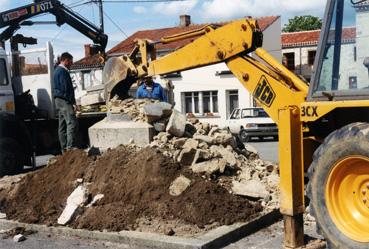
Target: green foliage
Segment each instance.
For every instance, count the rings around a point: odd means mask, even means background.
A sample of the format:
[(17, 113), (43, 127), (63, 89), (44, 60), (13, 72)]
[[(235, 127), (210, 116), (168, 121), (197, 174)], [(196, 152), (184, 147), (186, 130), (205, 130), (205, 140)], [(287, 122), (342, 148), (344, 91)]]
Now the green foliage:
[(321, 29), (322, 25), (322, 19), (319, 18), (314, 16), (309, 15), (305, 15), (303, 16), (295, 16), (294, 18), (290, 19), (289, 20), (288, 24), (286, 24), (282, 30), (284, 32), (293, 32), (304, 31)]

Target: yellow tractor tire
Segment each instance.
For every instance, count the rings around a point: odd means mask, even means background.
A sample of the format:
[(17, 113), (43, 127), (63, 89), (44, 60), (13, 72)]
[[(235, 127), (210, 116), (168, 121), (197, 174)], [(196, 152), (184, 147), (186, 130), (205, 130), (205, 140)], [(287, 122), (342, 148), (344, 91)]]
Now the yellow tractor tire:
[(328, 248), (351, 248), (360, 249), (369, 248), (369, 123), (353, 123), (333, 132), (326, 138), (324, 142), (314, 153), (313, 160), (308, 172), (309, 178), (309, 184), (307, 190), (307, 194), (310, 199), (310, 212), (316, 219), (318, 232), (324, 236), (328, 244)]

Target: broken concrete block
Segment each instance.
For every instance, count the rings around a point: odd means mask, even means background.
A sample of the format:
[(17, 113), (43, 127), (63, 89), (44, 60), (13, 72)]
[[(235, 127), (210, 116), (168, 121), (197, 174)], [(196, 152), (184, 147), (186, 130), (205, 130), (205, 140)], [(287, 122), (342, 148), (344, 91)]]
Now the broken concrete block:
[(209, 123), (205, 122), (203, 123), (202, 124), (202, 128), (207, 134), (209, 131), (210, 127)]
[(190, 148), (184, 148), (181, 152), (179, 156), (178, 157), (177, 161), (183, 165), (191, 165), (193, 162), (195, 158), (196, 153), (196, 149)]
[(83, 106), (87, 106), (101, 103), (105, 102), (104, 95), (102, 92), (97, 92), (95, 93), (90, 93), (85, 95), (81, 97), (81, 105)]
[(84, 205), (86, 202), (88, 198), (88, 192), (86, 188), (82, 184), (75, 189), (67, 199), (67, 203), (65, 208), (60, 216), (57, 221), (59, 225), (65, 225), (69, 222), (70, 222), (78, 208)]
[(215, 139), (214, 138), (207, 135), (195, 135), (194, 134), (193, 139), (199, 140), (200, 142), (204, 142), (210, 145), (214, 143), (215, 141)]
[(143, 107), (143, 111), (146, 116), (147, 120), (147, 122), (151, 123), (158, 120), (165, 115), (168, 115), (171, 111), (172, 105), (168, 104), (170, 103), (163, 102), (159, 102), (159, 103), (148, 104)]
[(224, 159), (220, 159), (216, 158), (211, 160), (199, 163), (197, 163), (191, 166), (192, 171), (195, 173), (203, 173), (212, 174), (218, 171), (222, 173), (222, 171), (223, 173), (227, 163)]
[(272, 174), (267, 177), (267, 183), (270, 188), (277, 190), (279, 186), (280, 180), (280, 179), (279, 175), (275, 174)]
[(200, 149), (204, 149), (205, 150), (209, 148), (208, 144), (204, 142), (200, 142), (198, 146)]
[(191, 165), (192, 165), (196, 164), (199, 160), (204, 161), (211, 159), (212, 157), (211, 153), (208, 150), (198, 149), (196, 152), (194, 159)]
[(239, 195), (244, 196), (255, 198), (265, 198), (270, 195), (266, 188), (260, 181), (254, 180), (248, 180), (250, 181), (242, 182), (234, 181), (232, 182), (233, 186), (232, 185), (232, 190), (235, 195)]
[(165, 131), (165, 129), (166, 127), (164, 123), (156, 122), (153, 124), (155, 130), (159, 132), (161, 132)]
[(6, 219), (7, 217), (6, 213), (0, 213), (0, 219)]
[(160, 140), (163, 144), (164, 144), (168, 143), (169, 139), (168, 136), (162, 136)]
[(187, 139), (183, 146), (183, 148), (190, 148), (197, 149), (199, 143), (200, 142), (194, 139)]
[(206, 133), (206, 131), (202, 129), (198, 129), (195, 135), (205, 135)]
[(199, 151), (199, 159), (207, 160), (211, 159), (212, 155), (211, 155), (210, 151), (201, 149)]
[(94, 206), (99, 200), (103, 199), (104, 195), (105, 194), (99, 194), (95, 195), (93, 199), (87, 206), (88, 207)]
[(185, 131), (186, 121), (186, 116), (183, 114), (175, 110), (173, 110), (172, 115), (171, 115), (167, 126), (166, 131), (173, 135), (178, 137), (182, 137)]
[(177, 160), (181, 152), (180, 150), (176, 150), (173, 154), (174, 161), (175, 160)]
[(178, 177), (170, 184), (169, 191), (170, 195), (174, 196), (178, 196), (182, 194), (190, 185), (191, 184), (191, 180), (182, 175)]
[(155, 136), (154, 139), (157, 140), (161, 140), (161, 137), (166, 136), (168, 136), (168, 133), (165, 132), (161, 132)]
[(254, 147), (247, 143), (245, 144), (243, 145), (245, 145), (245, 149), (250, 152), (256, 154), (258, 154), (258, 152)]
[(26, 240), (26, 237), (24, 235), (20, 234), (17, 235), (16, 234), (13, 238), (13, 241), (16, 242), (21, 242)]
[(194, 125), (200, 122), (199, 121), (197, 118), (193, 117), (192, 118), (188, 118), (188, 121), (192, 124)]
[(217, 133), (213, 135), (217, 144), (228, 145), (232, 145), (233, 148), (235, 145), (234, 139), (232, 134), (221, 133)]
[(233, 153), (228, 150), (224, 148), (219, 148), (219, 152), (222, 158), (226, 160), (229, 166), (232, 167), (236, 166), (237, 162), (237, 161)]
[(143, 109), (145, 116), (146, 114), (147, 122), (151, 123), (160, 119), (162, 118), (163, 112), (160, 106), (157, 103), (153, 104), (145, 105), (143, 108)]
[(177, 138), (172, 140), (172, 144), (177, 148), (182, 148), (185, 143), (186, 143), (187, 139), (188, 138)]
[(220, 128), (216, 126), (214, 127), (212, 127), (209, 132), (208, 135), (209, 136), (213, 136), (214, 133), (220, 130)]

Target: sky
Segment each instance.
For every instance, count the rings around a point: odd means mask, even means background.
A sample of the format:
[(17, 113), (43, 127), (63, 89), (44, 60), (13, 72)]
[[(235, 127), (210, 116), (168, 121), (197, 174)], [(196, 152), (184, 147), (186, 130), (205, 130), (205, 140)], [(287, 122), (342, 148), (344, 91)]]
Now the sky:
[[(178, 26), (179, 22), (179, 15), (186, 14), (191, 15), (192, 23), (204, 23), (230, 20), (249, 16), (258, 17), (262, 16), (279, 15), (282, 19), (282, 25), (288, 22), (288, 19), (298, 15), (312, 15), (322, 17), (324, 10), (326, 1), (318, 0), (208, 0), (188, 0), (177, 2), (166, 2), (156, 3), (142, 2), (139, 0), (131, 3), (112, 3), (108, 1), (104, 4), (104, 12), (105, 32), (109, 37), (109, 41), (107, 49), (109, 49), (135, 32), (141, 30)], [(53, 25), (42, 25), (27, 27), (23, 27), (17, 32), (26, 36), (31, 36), (38, 39), (38, 46), (45, 46), (46, 41), (51, 41), (54, 47), (55, 56), (67, 50), (74, 55), (75, 61), (83, 57), (84, 53), (83, 45), (92, 42), (69, 26), (65, 24), (60, 27)], [(95, 3), (91, 3), (79, 5), (80, 3), (89, 2), (86, 0), (61, 0), (62, 3), (69, 6), (78, 5), (72, 9), (97, 25), (99, 24), (99, 17), (98, 8)], [(32, 3), (34, 1), (28, 0), (0, 0), (0, 12)], [(53, 21), (56, 19), (51, 15), (45, 15), (32, 20)]]

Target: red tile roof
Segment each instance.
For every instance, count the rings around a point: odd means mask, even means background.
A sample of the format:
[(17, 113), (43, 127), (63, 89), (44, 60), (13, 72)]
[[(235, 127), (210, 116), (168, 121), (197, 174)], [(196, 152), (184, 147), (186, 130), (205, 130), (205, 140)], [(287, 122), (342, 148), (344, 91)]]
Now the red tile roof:
[[(294, 32), (288, 33), (282, 33), (282, 48), (296, 47), (307, 46), (315, 46), (319, 43), (320, 30), (315, 30), (311, 31)], [(342, 36), (344, 42), (352, 42), (355, 40), (356, 36), (356, 28), (352, 27), (348, 28), (344, 28)]]
[[(174, 27), (148, 30), (138, 31), (129, 37), (118, 44), (107, 52), (108, 55), (124, 53), (128, 53), (131, 52), (134, 46), (134, 40), (139, 39), (149, 39), (155, 41), (159, 40), (164, 37), (188, 31), (199, 29), (210, 24), (193, 24), (186, 27)], [(196, 38), (190, 38), (182, 40), (167, 44), (158, 44), (157, 47), (158, 51), (174, 50), (179, 47), (186, 45), (194, 40)], [(98, 61), (96, 56), (92, 57), (87, 57), (82, 59), (78, 61), (73, 65), (73, 69), (78, 69), (86, 67), (95, 66), (99, 65)], [(263, 17), (257, 18), (258, 23), (262, 31), (265, 30), (277, 20), (278, 20), (279, 16), (269, 16), (267, 17)], [(223, 25), (227, 23), (214, 23), (214, 25)]]
[[(135, 33), (108, 51), (108, 54), (122, 53), (126, 53), (130, 52), (133, 48), (135, 39), (147, 39), (157, 41), (164, 37), (169, 36), (180, 33), (194, 30), (199, 29), (210, 24), (194, 24), (186, 27), (175, 27), (159, 29), (139, 31)], [(157, 45), (157, 50), (173, 50), (179, 47), (186, 45), (194, 40), (196, 38), (190, 38), (182, 40), (167, 44), (161, 44)], [(280, 17), (277, 16), (271, 16), (267, 17), (256, 18), (262, 31), (266, 29), (272, 24)], [(215, 23), (215, 25), (223, 25), (227, 23)]]

